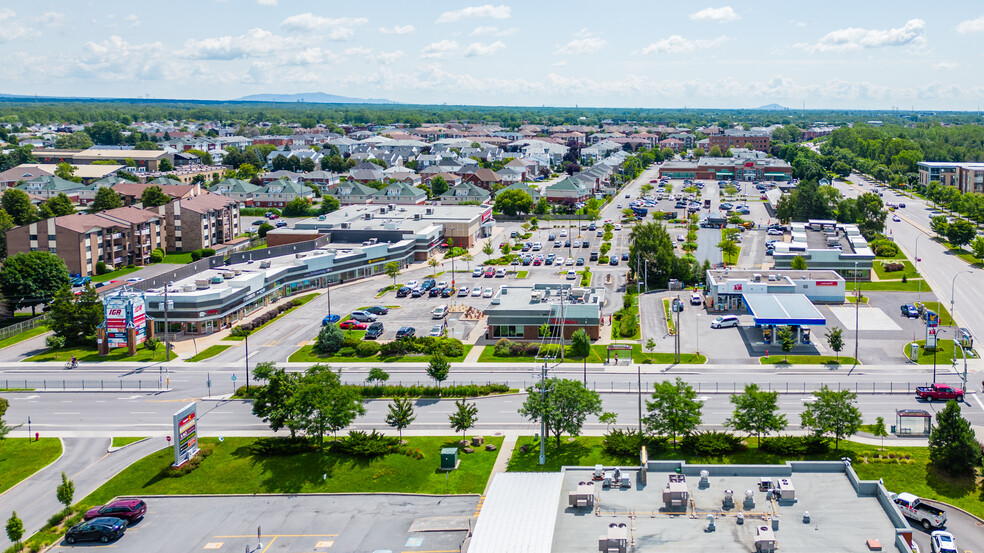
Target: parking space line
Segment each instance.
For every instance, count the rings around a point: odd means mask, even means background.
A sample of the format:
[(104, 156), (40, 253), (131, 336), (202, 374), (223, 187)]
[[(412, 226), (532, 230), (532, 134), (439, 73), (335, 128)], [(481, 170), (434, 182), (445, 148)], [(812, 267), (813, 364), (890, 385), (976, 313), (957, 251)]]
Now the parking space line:
[(420, 551), (403, 551), (400, 553), (459, 553), (460, 550), (456, 549), (454, 550), (442, 550)]
[(274, 536), (267, 545), (262, 551), (261, 553), (266, 553), (266, 551), (270, 548), (277, 538), (279, 536)]
[(224, 542), (207, 542), (203, 548), (208, 550), (211, 549), (220, 549), (222, 546)]
[(972, 396), (981, 408), (984, 410), (984, 404), (981, 400), (976, 393), (974, 394), (972, 394)]
[[(338, 537), (338, 534), (293, 534), (289, 535), (283, 534), (262, 534), (261, 537), (267, 537), (271, 538), (280, 537)], [(220, 535), (212, 536), (215, 538), (249, 538), (256, 537), (256, 534), (250, 534), (248, 535)]]

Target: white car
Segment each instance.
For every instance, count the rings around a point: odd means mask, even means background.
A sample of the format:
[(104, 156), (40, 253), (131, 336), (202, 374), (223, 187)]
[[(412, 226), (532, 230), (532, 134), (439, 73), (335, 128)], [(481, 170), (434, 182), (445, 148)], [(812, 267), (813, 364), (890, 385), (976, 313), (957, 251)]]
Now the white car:
[(436, 325), (431, 328), (429, 336), (433, 337), (439, 337), (443, 335), (443, 325)]
[(566, 228), (565, 230), (561, 230), (560, 235), (562, 237), (567, 237), (568, 235)]
[(931, 545), (933, 553), (957, 553), (957, 549), (953, 535), (948, 532), (940, 530), (931, 532)]
[(720, 328), (737, 327), (739, 323), (738, 317), (734, 315), (724, 315), (717, 318), (710, 323), (710, 327), (715, 329)]
[(617, 231), (623, 230), (622, 229), (622, 225), (620, 224), (615, 224), (614, 226), (614, 230)]
[(565, 259), (565, 265), (568, 266), (573, 266), (575, 262), (575, 259), (572, 257)]
[(892, 220), (895, 222), (901, 222), (901, 218), (897, 215), (893, 215)]
[(472, 289), (471, 296), (474, 297), (481, 297), (482, 293), (482, 288), (480, 287), (475, 287)]
[(472, 273), (473, 277), (482, 277), (484, 272), (484, 268), (481, 267), (477, 267)]
[(574, 280), (578, 277), (576, 271), (571, 270), (567, 272), (566, 277), (567, 280)]
[(781, 236), (784, 234), (782, 230), (776, 229), (770, 229), (767, 231), (767, 235), (774, 236)]
[(405, 287), (412, 289), (411, 290), (417, 287), (419, 283), (418, 282), (417, 280), (411, 280), (404, 284)]
[(462, 286), (458, 291), (458, 296), (461, 297), (466, 297), (468, 296), (470, 292), (470, 288), (467, 286)]
[(482, 295), (485, 298), (492, 298), (494, 294), (493, 288), (489, 287), (486, 287)]
[(691, 305), (702, 305), (703, 303), (703, 297), (698, 293), (693, 293), (690, 301)]
[(559, 256), (555, 259), (554, 264), (555, 265), (563, 265), (565, 261), (565, 258), (563, 257), (559, 257)]
[(680, 242), (684, 242), (685, 238), (684, 235), (680, 234), (678, 235), (677, 236), (677, 241)]

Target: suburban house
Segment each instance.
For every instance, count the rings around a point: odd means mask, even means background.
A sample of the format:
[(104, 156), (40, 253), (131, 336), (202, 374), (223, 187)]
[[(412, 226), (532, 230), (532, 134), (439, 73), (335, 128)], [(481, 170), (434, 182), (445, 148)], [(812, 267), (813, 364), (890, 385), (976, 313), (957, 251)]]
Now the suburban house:
[(220, 181), (210, 187), (209, 191), (213, 193), (222, 195), (236, 200), (246, 205), (252, 205), (254, 194), (262, 189), (262, 187), (243, 180), (232, 178), (228, 178)]
[(354, 205), (371, 203), (373, 197), (377, 190), (373, 188), (354, 181), (346, 181), (328, 191), (328, 194), (338, 199), (341, 205)]
[(201, 193), (201, 189), (200, 185), (171, 184), (157, 185), (150, 183), (136, 183), (127, 181), (119, 183), (112, 187), (120, 196), (125, 206), (129, 206), (140, 202), (144, 191), (152, 186), (159, 186), (164, 194), (168, 195), (172, 199), (188, 198)]
[(552, 202), (556, 201), (571, 200), (576, 202), (585, 201), (591, 196), (593, 187), (581, 180), (569, 177), (546, 187), (544, 191), (544, 195), (548, 201)]
[(60, 193), (64, 193), (77, 202), (80, 192), (90, 188), (89, 186), (84, 184), (66, 180), (52, 175), (43, 175), (14, 187), (18, 189), (43, 199), (48, 199), (56, 196)]
[(453, 173), (439, 172), (437, 173), (428, 173), (423, 176), (423, 183), (429, 184), (434, 178), (438, 176), (442, 177), (449, 186), (449, 187), (453, 187), (464, 181), (461, 176)]
[(522, 182), (518, 182), (501, 189), (495, 193), (498, 194), (511, 190), (519, 190), (529, 194), (534, 203), (538, 202), (541, 197), (539, 190), (535, 187)]
[(502, 180), (496, 172), (485, 168), (479, 168), (472, 172), (462, 174), (462, 179), (466, 181), (486, 189), (488, 190), (492, 190), (493, 186), (502, 182)]
[(253, 193), (253, 205), (260, 207), (283, 207), (291, 201), (299, 197), (310, 198), (314, 198), (314, 192), (307, 185), (287, 179), (281, 179), (262, 186), (260, 190)]
[(416, 205), (423, 204), (427, 199), (427, 193), (415, 186), (401, 182), (394, 182), (381, 190), (376, 191), (373, 195), (373, 203), (390, 204), (411, 204)]
[(463, 182), (451, 188), (439, 196), (440, 201), (442, 205), (457, 205), (465, 203), (482, 203), (489, 199), (490, 195), (489, 191), (468, 182)]

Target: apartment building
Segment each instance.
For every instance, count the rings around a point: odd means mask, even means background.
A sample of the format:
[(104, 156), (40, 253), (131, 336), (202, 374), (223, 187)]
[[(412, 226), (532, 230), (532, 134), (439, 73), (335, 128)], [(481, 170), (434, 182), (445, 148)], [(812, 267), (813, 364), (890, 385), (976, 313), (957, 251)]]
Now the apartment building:
[(125, 165), (127, 160), (132, 160), (138, 172), (153, 172), (158, 171), (161, 161), (167, 159), (173, 163), (173, 154), (163, 150), (135, 150), (90, 148), (85, 150), (53, 149), (40, 149), (32, 152), (41, 164), (56, 164), (64, 162), (76, 165), (90, 165), (98, 161), (114, 161), (121, 165)]
[(158, 216), (163, 217), (169, 229), (166, 239), (166, 250), (180, 252), (214, 247), (234, 238), (241, 232), (241, 227), (237, 200), (207, 192), (195, 196), (177, 199), (167, 204), (147, 210), (156, 212)]
[(984, 163), (976, 162), (971, 163), (959, 162), (946, 162), (924, 161), (917, 164), (919, 184), (925, 186), (934, 180), (945, 186), (955, 186), (963, 193), (975, 192), (980, 193), (984, 192)]
[(11, 229), (7, 233), (7, 255), (29, 251), (48, 251), (57, 255), (64, 260), (70, 272), (86, 275), (94, 274), (96, 265), (100, 260), (110, 267), (147, 264), (154, 249), (164, 247), (165, 220), (153, 212), (132, 207), (122, 207), (95, 214), (80, 213), (59, 217), (51, 218)]
[(764, 152), (768, 152), (770, 148), (771, 138), (768, 133), (759, 131), (747, 131), (736, 129), (730, 129), (721, 134), (708, 137), (709, 149), (719, 145), (722, 152), (734, 147), (741, 148), (747, 144), (751, 144), (752, 149)]

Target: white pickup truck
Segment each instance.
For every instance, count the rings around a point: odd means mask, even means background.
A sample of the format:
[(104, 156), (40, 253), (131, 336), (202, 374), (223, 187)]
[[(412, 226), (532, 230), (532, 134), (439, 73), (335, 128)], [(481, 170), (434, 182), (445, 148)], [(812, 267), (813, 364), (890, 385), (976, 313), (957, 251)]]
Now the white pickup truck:
[(922, 527), (928, 530), (935, 528), (942, 528), (946, 522), (946, 512), (923, 502), (916, 495), (909, 493), (899, 493), (894, 497), (894, 501), (897, 505), (904, 516), (919, 523)]

